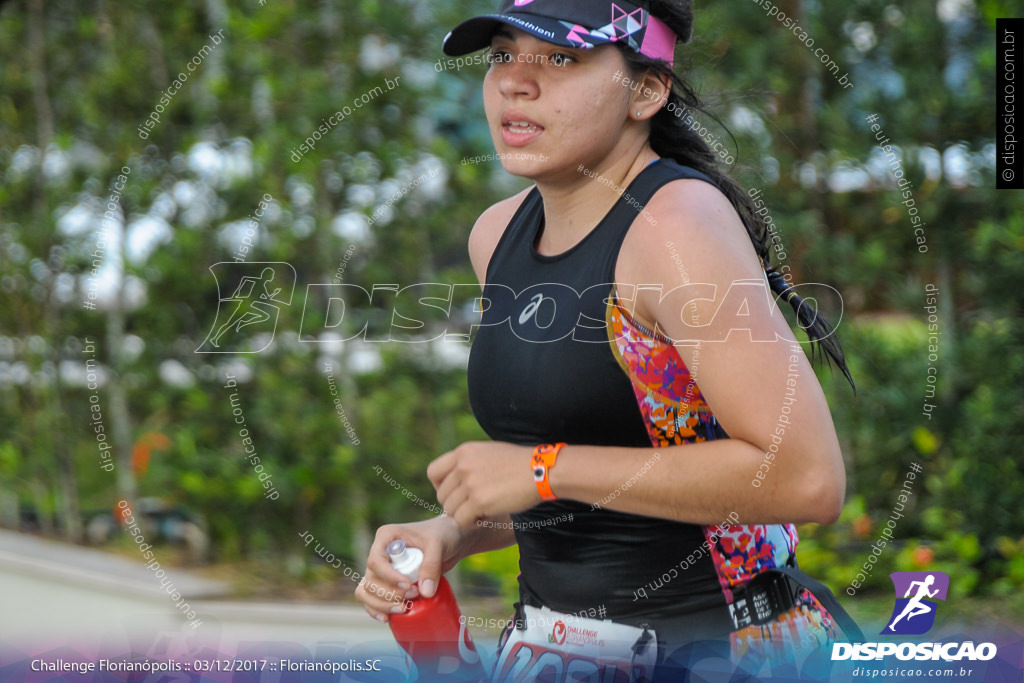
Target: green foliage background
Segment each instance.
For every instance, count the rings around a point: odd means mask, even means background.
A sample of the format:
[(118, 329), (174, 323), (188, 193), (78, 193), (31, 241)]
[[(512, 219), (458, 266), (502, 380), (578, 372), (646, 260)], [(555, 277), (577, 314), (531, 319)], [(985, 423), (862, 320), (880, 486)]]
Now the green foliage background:
[[(289, 0), (149, 2), (14, 0), (0, 11), (0, 524), (19, 529), (35, 514), (35, 529), (81, 542), (84, 523), (122, 498), (160, 497), (185, 506), (202, 519), (211, 542), (208, 562), (284, 564), (292, 575), (311, 576), (323, 569), (297, 536), (307, 530), (359, 568), (374, 528), (383, 523), (426, 518), (434, 498), (424, 468), (431, 459), (465, 440), (484, 437), (467, 406), (463, 350), (411, 344), (322, 346), (297, 341), (300, 326), (323, 324), (324, 307), (284, 309), (274, 344), (263, 353), (221, 357), (196, 353), (218, 311), (217, 287), (208, 267), (233, 258), (232, 222), (247, 221), (265, 192), (275, 200), (248, 261), (284, 261), (296, 268), (300, 300), (307, 283), (330, 283), (350, 246), (345, 283), (475, 282), (464, 248), (469, 229), (482, 209), (524, 185), (494, 163), (461, 163), (466, 157), (492, 153), (478, 88), (484, 68), (439, 69), (440, 39), (457, 20), (491, 3), (348, 0), (302, 3)], [(838, 323), (858, 386), (855, 396), (835, 373), (821, 372), (847, 459), (850, 491), (842, 520), (829, 528), (802, 527), (802, 565), (841, 592), (854, 578), (892, 509), (911, 461), (924, 466), (903, 519), (864, 588), (889, 592), (888, 571), (928, 566), (949, 572), (956, 592), (1010, 596), (1024, 584), (1024, 483), (1019, 453), (1024, 425), (1023, 279), (1024, 205), (1021, 191), (994, 191), (994, 17), (1013, 14), (1006, 5), (986, 0), (965, 3), (788, 0), (779, 3), (855, 83), (844, 89), (811, 51), (754, 1), (727, 0), (699, 9), (695, 40), (680, 53), (693, 81), (735, 135), (736, 175), (746, 186), (763, 188), (797, 281), (828, 283), (843, 295), (821, 302)], [(109, 250), (114, 295), (96, 311), (81, 306), (105, 205), (122, 165), (132, 169), (121, 200), (129, 244), (165, 224), (165, 238), (152, 252), (125, 258)], [(873, 113), (899, 150), (926, 227), (927, 253), (921, 253), (866, 118)], [(101, 470), (82, 373), (84, 339), (94, 340), (106, 379), (98, 393), (118, 464), (116, 475)], [(251, 436), (282, 497), (268, 502), (242, 453), (223, 379), (228, 369), (245, 378), (238, 390)], [(468, 560), (466, 577), (480, 590), (512, 591), (515, 550)], [(925, 284), (938, 287), (937, 408), (923, 415), (928, 363)], [(353, 111), (296, 163), (292, 153), (326, 118), (379, 85), (400, 78), (401, 84)], [(180, 72), (219, 29), (224, 37), (171, 99), (147, 140), (137, 132)], [(153, 451), (146, 474), (130, 468), (133, 445), (151, 432), (167, 435), (171, 446)], [(322, 369), (330, 357), (356, 444), (338, 420)], [(430, 172), (437, 177), (403, 196), (373, 227), (362, 222), (404, 186)], [(374, 468), (379, 467), (408, 493), (391, 487)]]

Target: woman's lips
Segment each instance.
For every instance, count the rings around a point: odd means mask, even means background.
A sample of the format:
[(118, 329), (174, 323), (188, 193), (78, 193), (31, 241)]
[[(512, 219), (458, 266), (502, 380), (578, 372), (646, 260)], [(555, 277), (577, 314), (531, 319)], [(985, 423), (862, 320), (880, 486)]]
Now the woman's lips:
[(502, 138), (504, 143), (512, 147), (521, 147), (529, 144), (536, 140), (544, 131), (544, 127), (526, 117), (509, 114), (502, 117)]

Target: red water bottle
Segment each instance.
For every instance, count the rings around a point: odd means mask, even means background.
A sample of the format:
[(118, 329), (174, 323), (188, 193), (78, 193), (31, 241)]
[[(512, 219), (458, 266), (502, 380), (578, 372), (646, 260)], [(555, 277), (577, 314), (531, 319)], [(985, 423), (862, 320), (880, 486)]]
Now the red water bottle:
[[(397, 641), (415, 663), (421, 680), (485, 681), (488, 677), (460, 611), (449, 582), (442, 576), (439, 580), (436, 593), (430, 598), (420, 596), (408, 602), (408, 608), (404, 613), (391, 615), (389, 621), (391, 629)], [(395, 540), (386, 549), (393, 567), (414, 583), (418, 581), (423, 554), (420, 549), (407, 547), (404, 540)]]

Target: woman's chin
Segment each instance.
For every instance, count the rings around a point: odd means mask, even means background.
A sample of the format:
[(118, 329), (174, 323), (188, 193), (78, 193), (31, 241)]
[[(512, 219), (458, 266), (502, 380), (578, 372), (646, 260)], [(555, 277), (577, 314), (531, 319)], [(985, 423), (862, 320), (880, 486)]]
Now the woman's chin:
[(501, 162), (504, 169), (509, 174), (529, 179), (535, 179), (544, 175), (552, 170), (550, 161), (550, 157), (542, 160), (539, 155), (529, 155), (529, 157), (524, 153), (519, 153), (513, 152), (508, 154), (502, 155)]

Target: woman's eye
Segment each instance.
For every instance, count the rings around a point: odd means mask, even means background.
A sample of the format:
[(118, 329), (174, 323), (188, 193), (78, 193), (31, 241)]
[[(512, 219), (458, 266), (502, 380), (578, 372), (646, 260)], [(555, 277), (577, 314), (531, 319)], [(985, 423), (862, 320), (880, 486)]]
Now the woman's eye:
[(506, 63), (512, 61), (512, 57), (510, 53), (500, 50), (492, 50), (487, 57), (487, 62), (492, 65)]
[(557, 53), (552, 56), (551, 61), (555, 66), (564, 67), (571, 63), (576, 61), (574, 57), (564, 53)]

